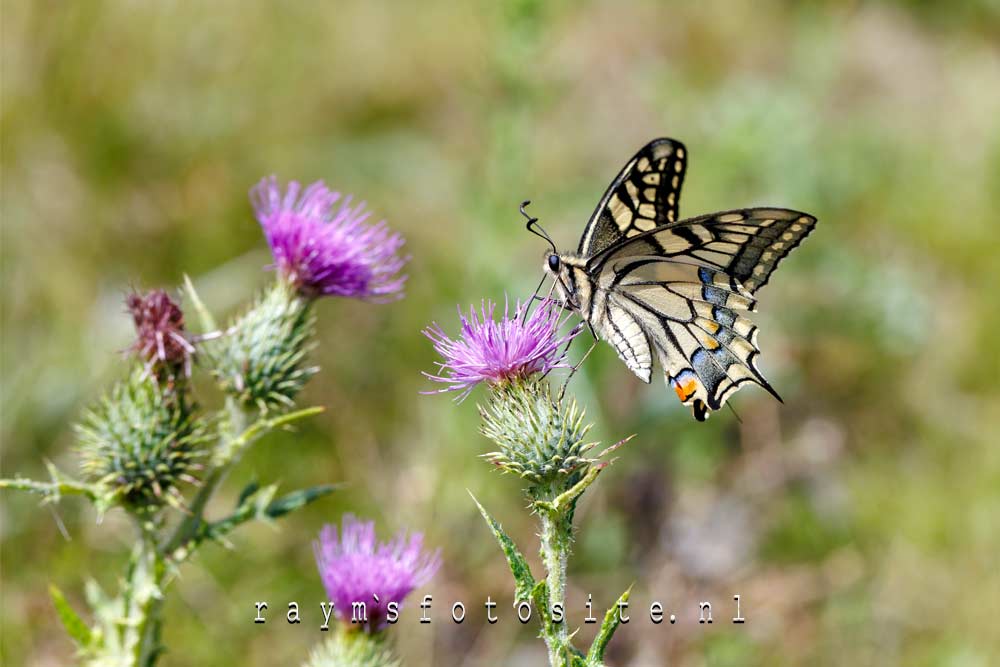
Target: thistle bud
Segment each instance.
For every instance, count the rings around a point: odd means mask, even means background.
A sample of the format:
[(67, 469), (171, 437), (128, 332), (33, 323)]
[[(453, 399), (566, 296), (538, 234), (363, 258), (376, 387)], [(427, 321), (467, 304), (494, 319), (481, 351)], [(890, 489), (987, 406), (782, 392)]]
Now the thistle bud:
[(483, 457), (506, 472), (514, 473), (537, 486), (567, 481), (570, 476), (595, 462), (586, 455), (597, 443), (585, 441), (591, 425), (584, 423), (584, 412), (573, 399), (559, 399), (553, 396), (546, 382), (516, 382), (495, 388), (486, 407), (479, 407), (483, 422), (481, 432), (498, 446), (498, 451), (487, 453)]
[(76, 426), (83, 471), (87, 478), (106, 489), (108, 496), (135, 512), (156, 511), (164, 502), (182, 508), (179, 482), (197, 483), (194, 473), (202, 468), (197, 461), (204, 456), (209, 438), (203, 423), (192, 412), (183, 392), (165, 391), (144, 370), (136, 369), (96, 405), (85, 413), (83, 421)]
[(255, 407), (263, 412), (291, 407), (295, 398), (309, 379), (317, 372), (318, 367), (307, 365), (307, 354), (312, 345), (315, 317), (307, 301), (296, 293), (293, 287), (284, 281), (277, 281), (256, 302), (210, 349), (214, 367), (213, 372), (221, 389), (238, 400), (244, 407)]
[(309, 658), (303, 667), (400, 667), (401, 663), (393, 654), (383, 635), (338, 627), (333, 629), (329, 638), (311, 651)]

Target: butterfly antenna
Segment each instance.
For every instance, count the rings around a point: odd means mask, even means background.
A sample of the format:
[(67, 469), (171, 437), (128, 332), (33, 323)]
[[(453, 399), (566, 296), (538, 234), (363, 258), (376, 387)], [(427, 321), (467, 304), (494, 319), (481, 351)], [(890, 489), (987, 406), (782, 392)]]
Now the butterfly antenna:
[(732, 412), (738, 423), (743, 424), (743, 420), (742, 419), (735, 409), (732, 404), (728, 403), (726, 403), (726, 405), (730, 410)]
[(519, 209), (520, 213), (527, 219), (526, 229), (530, 232), (543, 239), (549, 244), (554, 252), (558, 252), (556, 247), (550, 236), (545, 231), (538, 223), (538, 218), (531, 216), (525, 211), (525, 207), (531, 204), (531, 200), (526, 200), (521, 203)]

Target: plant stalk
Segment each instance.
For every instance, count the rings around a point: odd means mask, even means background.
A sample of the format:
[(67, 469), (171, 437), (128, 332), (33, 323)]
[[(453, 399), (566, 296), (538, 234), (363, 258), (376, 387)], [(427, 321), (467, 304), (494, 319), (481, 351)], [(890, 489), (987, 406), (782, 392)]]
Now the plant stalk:
[[(542, 509), (539, 513), (541, 527), (540, 544), (540, 552), (546, 573), (546, 582), (550, 609), (538, 609), (540, 615), (551, 615), (551, 605), (560, 605), (565, 611), (565, 598), (568, 560), (572, 538), (571, 524), (565, 512), (553, 512)], [(569, 635), (566, 620), (556, 623), (542, 623), (551, 667), (565, 667), (567, 663), (567, 653), (569, 649)]]
[(166, 571), (165, 561), (157, 547), (155, 527), (152, 522), (142, 521), (140, 525), (141, 536), (126, 584), (126, 616), (129, 626), (125, 632), (130, 639), (127, 643), (130, 649), (130, 663), (136, 667), (153, 667), (161, 652), (160, 640), (162, 623), (162, 587)]

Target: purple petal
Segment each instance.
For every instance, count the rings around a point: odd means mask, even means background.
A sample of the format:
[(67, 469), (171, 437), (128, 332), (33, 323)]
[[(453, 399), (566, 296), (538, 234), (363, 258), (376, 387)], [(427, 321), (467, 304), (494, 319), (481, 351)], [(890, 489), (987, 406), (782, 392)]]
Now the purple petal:
[(398, 254), (405, 242), (400, 235), (390, 231), (383, 221), (373, 225), (365, 224), (370, 214), (364, 210), (364, 202), (352, 207), (350, 198), (328, 189), (321, 180), (303, 190), (297, 182), (290, 182), (283, 194), (274, 176), (264, 179), (251, 190), (250, 198), (271, 249), (276, 267), (284, 278), (294, 283), (303, 294), (312, 297), (330, 295), (351, 297), (380, 302), (401, 297), (406, 276), (400, 272), (409, 259)]

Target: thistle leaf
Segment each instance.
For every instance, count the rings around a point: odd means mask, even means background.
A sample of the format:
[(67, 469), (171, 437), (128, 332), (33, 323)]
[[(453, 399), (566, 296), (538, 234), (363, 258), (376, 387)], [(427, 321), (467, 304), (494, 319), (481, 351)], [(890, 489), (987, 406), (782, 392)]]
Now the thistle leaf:
[(288, 494), (270, 503), (265, 510), (266, 515), (271, 519), (275, 519), (298, 509), (322, 497), (331, 493), (338, 488), (338, 485), (326, 484), (299, 490)]
[(535, 507), (556, 514), (572, 510), (575, 506), (575, 502), (579, 497), (596, 479), (601, 472), (607, 465), (607, 463), (599, 463), (588, 468), (585, 475), (569, 489), (561, 494), (551, 501), (535, 501)]
[(207, 332), (214, 331), (217, 327), (213, 317), (199, 297), (189, 276), (185, 273), (184, 278), (184, 288), (187, 296), (199, 318), (203, 330)]
[(228, 516), (216, 521), (201, 524), (191, 538), (177, 547), (169, 550), (171, 561), (177, 563), (184, 561), (204, 540), (213, 540), (228, 548), (232, 547), (225, 537), (240, 525), (251, 520), (258, 520), (269, 522), (296, 510), (336, 490), (340, 485), (329, 484), (316, 486), (293, 492), (274, 500), (277, 489), (276, 484), (261, 488), (255, 480), (244, 488), (234, 512)]
[(471, 492), (469, 492), (483, 517), (486, 521), (507, 559), (509, 567), (515, 580), (515, 591), (517, 600), (532, 600), (535, 586), (535, 581), (525, 558), (511, 538), (504, 532), (500, 524), (488, 513)]
[(91, 646), (93, 638), (90, 629), (71, 606), (59, 588), (50, 584), (49, 588), (50, 596), (56, 609), (59, 618), (70, 637), (80, 650), (85, 650)]
[(543, 636), (551, 634), (551, 616), (549, 612), (549, 598), (547, 582), (543, 579), (538, 582), (532, 590), (531, 595), (532, 600), (541, 620)]
[(246, 500), (250, 498), (260, 487), (258, 480), (254, 479), (247, 484), (239, 494), (236, 506), (238, 508), (242, 507)]
[(606, 613), (599, 631), (592, 644), (587, 657), (587, 663), (591, 665), (599, 665), (603, 664), (604, 653), (611, 639), (620, 624), (620, 616), (618, 612), (619, 604), (627, 602), (630, 596), (632, 587), (630, 586), (620, 597), (616, 602)]

